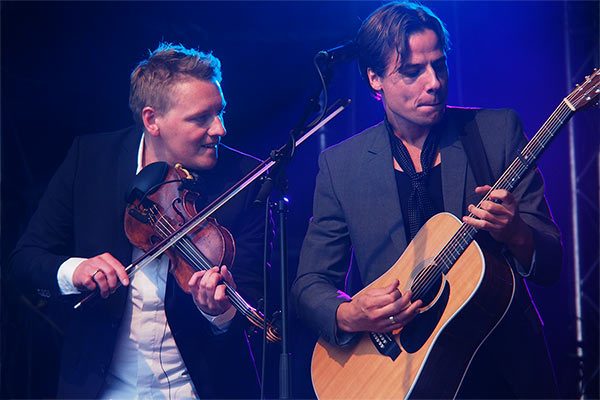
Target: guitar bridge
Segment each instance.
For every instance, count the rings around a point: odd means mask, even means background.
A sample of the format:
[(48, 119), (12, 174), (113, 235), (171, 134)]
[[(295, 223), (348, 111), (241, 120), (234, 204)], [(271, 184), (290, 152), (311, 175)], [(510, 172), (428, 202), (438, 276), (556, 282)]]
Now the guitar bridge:
[(380, 353), (381, 354), (389, 357), (394, 361), (399, 356), (402, 351), (400, 347), (396, 342), (391, 335), (392, 334), (384, 333), (369, 332), (369, 336), (372, 342)]

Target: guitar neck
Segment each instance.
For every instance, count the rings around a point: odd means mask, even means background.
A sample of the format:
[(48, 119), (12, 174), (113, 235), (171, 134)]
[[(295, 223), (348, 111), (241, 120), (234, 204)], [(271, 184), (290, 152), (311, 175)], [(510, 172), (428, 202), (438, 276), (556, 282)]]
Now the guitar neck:
[[(575, 113), (575, 109), (566, 97), (533, 137), (477, 205), (479, 209), (483, 202), (487, 200), (493, 190), (502, 189), (512, 192), (516, 186), (520, 183), (528, 171), (537, 161), (561, 129)], [(434, 261), (441, 269), (443, 273), (448, 272), (452, 266), (474, 239), (478, 229), (464, 223), (457, 231), (436, 257)], [(475, 218), (473, 214), (469, 214), (470, 217)]]

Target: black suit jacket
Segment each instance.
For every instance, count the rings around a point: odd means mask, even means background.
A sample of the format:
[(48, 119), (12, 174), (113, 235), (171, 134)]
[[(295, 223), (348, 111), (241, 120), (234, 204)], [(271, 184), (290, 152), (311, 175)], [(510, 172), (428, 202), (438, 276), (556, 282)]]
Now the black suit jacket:
[[(344, 290), (350, 262), (360, 281), (359, 288), (368, 285), (389, 269), (405, 250), (407, 242), (394, 172), (390, 142), (385, 125), (381, 123), (323, 152), (320, 156), (313, 206), (313, 215), (302, 247), (297, 277), (292, 288), (292, 296), (299, 314), (321, 337), (332, 343), (345, 344), (349, 335), (344, 335), (345, 342), (341, 342), (337, 330), (335, 317), (338, 306), (345, 300), (339, 296), (338, 290)], [(519, 120), (513, 110), (493, 110), (448, 108), (441, 124), (442, 134), (440, 141), (442, 185), (444, 210), (460, 218), (465, 215), (468, 204), (477, 204), (480, 199), (473, 191), (477, 185), (460, 138), (467, 123), (475, 123), (479, 130), (493, 176), (497, 179), (527, 142)], [(512, 259), (517, 276), (524, 276), (538, 283), (552, 283), (558, 279), (562, 258), (560, 232), (553, 222), (544, 197), (544, 185), (539, 171), (535, 170), (528, 174), (514, 192), (518, 200), (521, 217), (534, 230), (535, 258), (533, 266), (520, 266)], [(516, 324), (522, 326), (521, 316), (526, 314), (525, 328), (531, 332), (540, 332), (540, 322), (523, 284), (519, 282), (514, 314), (519, 320)], [(346, 289), (352, 294), (356, 290)]]
[[(43, 296), (62, 300), (56, 277), (59, 266), (70, 257), (92, 257), (105, 252), (112, 253), (125, 267), (131, 263), (132, 248), (124, 233), (123, 222), (126, 205), (125, 199), (135, 175), (141, 132), (140, 128), (132, 127), (115, 133), (81, 136), (75, 140), (66, 158), (51, 181), (27, 229), (10, 258), (11, 276), (14, 281)], [(169, 274), (165, 299), (165, 310), (174, 338), (199, 395), (206, 398), (220, 397), (239, 398), (256, 397), (259, 392), (251, 356), (243, 329), (247, 326), (245, 318), (238, 313), (226, 334), (214, 335), (208, 322), (198, 311), (191, 298), (180, 289)], [(128, 290), (122, 287), (108, 298), (70, 312), (62, 353), (58, 397), (92, 398), (99, 394), (111, 360)], [(258, 188), (252, 184), (214, 214), (218, 221), (232, 232), (236, 242), (236, 258), (232, 270), (239, 293), (255, 305), (261, 293), (264, 226), (264, 212), (251, 206)], [(222, 146), (219, 150), (219, 161), (214, 170), (199, 172), (199, 181), (207, 204), (240, 179), (258, 164), (257, 160)], [(66, 307), (72, 307), (73, 301), (67, 301)]]

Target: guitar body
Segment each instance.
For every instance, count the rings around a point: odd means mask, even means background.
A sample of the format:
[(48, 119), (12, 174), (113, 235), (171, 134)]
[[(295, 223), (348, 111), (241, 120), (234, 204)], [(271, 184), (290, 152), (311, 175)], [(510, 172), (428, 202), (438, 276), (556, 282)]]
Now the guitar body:
[[(368, 333), (363, 333), (359, 340), (351, 345), (339, 347), (319, 339), (313, 354), (311, 370), (314, 389), (320, 399), (338, 398), (342, 399), (405, 398), (451, 398), (455, 396), (470, 363), (478, 348), (501, 320), (510, 306), (514, 292), (514, 276), (511, 269), (504, 261), (483, 252), (474, 240), (445, 275), (445, 282), (429, 304), (425, 304), (421, 313), (403, 329), (392, 335), (401, 350), (400, 354), (394, 359), (379, 352)], [(387, 286), (398, 278), (403, 292), (410, 288), (415, 276), (439, 252), (461, 225), (460, 220), (448, 213), (440, 213), (430, 219), (421, 229), (402, 255), (388, 271), (356, 295), (360, 297), (367, 289)]]

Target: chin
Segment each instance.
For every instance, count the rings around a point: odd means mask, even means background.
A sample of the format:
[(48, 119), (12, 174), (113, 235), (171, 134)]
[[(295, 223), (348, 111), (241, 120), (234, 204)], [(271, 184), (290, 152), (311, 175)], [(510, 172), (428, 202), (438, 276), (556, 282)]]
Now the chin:
[(193, 164), (193, 168), (199, 170), (209, 170), (215, 167), (217, 163), (217, 159), (215, 158), (213, 159), (204, 159), (197, 162)]

